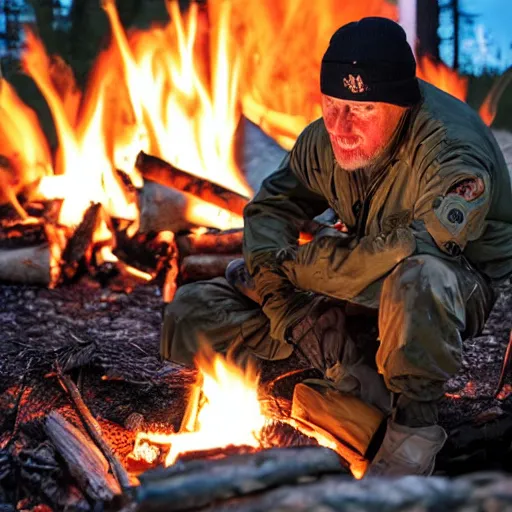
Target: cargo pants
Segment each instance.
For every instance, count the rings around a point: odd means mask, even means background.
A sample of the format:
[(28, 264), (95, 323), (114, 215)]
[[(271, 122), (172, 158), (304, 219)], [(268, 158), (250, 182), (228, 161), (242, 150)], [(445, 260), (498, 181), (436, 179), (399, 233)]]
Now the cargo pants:
[[(436, 400), (442, 396), (444, 383), (459, 370), (462, 357), (462, 339), (477, 335), (482, 329), (494, 302), (494, 296), (491, 286), (484, 277), (463, 262), (453, 262), (430, 255), (416, 255), (405, 259), (388, 275), (370, 286), (350, 302), (378, 309), (379, 346), (375, 357), (378, 370), (382, 375), (388, 389), (414, 400), (423, 401)], [(167, 305), (164, 315), (161, 340), (161, 356), (183, 364), (191, 364), (201, 344), (206, 343), (218, 352), (225, 353), (230, 349), (239, 349), (265, 360), (277, 360), (289, 357), (293, 350), (292, 346), (270, 337), (268, 320), (257, 304), (229, 285), (223, 277), (190, 284), (179, 289), (173, 302)]]

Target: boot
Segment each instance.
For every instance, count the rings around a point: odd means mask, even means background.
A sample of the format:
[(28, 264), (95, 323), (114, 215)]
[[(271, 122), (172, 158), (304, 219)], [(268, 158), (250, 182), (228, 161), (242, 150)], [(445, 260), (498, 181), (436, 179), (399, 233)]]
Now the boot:
[(408, 427), (389, 420), (385, 436), (380, 447), (371, 464), (365, 476), (396, 476), (413, 475), (430, 476), (434, 470), (435, 458), (447, 439), (447, 435), (443, 428), (438, 425), (434, 425), (423, 427)]

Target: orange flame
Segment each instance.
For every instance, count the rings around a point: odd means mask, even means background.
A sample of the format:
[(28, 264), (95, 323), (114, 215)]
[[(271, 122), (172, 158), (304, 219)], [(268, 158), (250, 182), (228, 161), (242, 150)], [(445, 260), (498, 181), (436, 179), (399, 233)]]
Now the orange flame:
[(87, 207), (93, 202), (100, 202), (109, 214), (116, 217), (135, 220), (136, 214), (135, 205), (127, 203), (119, 181), (114, 175), (111, 164), (107, 156), (102, 129), (103, 117), (103, 83), (96, 84), (95, 97), (86, 110), (85, 116), (79, 117), (75, 127), (71, 121), (64, 102), (57, 90), (48, 73), (50, 61), (42, 43), (28, 27), (26, 33), (26, 49), (22, 62), (26, 72), (32, 77), (40, 89), (50, 108), (54, 121), (59, 142), (59, 157), (56, 164), (54, 176), (47, 176), (42, 179), (38, 189), (39, 194), (48, 199), (64, 198), (59, 218), (61, 225), (75, 226), (80, 222)]
[(170, 447), (165, 459), (165, 466), (174, 464), (180, 455), (189, 452), (203, 451), (231, 446), (248, 446), (256, 449), (261, 448), (262, 429), (277, 419), (287, 423), (309, 437), (313, 438), (321, 445), (336, 451), (349, 462), (351, 471), (357, 479), (363, 476), (368, 464), (365, 459), (348, 448), (345, 444), (323, 429), (309, 423), (291, 418), (275, 418), (264, 405), (266, 401), (258, 396), (259, 375), (255, 367), (250, 364), (244, 370), (240, 368), (229, 358), (214, 353), (209, 349), (203, 348), (195, 360), (199, 371), (197, 380), (190, 390), (187, 406), (179, 432), (170, 434), (151, 432), (139, 432), (136, 437), (134, 448), (130, 456), (133, 460), (143, 460), (152, 465), (158, 458), (156, 446)]
[(419, 57), (417, 69), (417, 77), (432, 84), (462, 101), (466, 101), (468, 85), (468, 79), (458, 75), (457, 71), (450, 68), (441, 61), (437, 62), (433, 59), (427, 56)]
[[(104, 0), (103, 4), (112, 28), (113, 38), (110, 47), (100, 54), (94, 66), (87, 89), (83, 95), (77, 93), (72, 79), (65, 78), (59, 84), (55, 61), (65, 76), (69, 71), (62, 62), (48, 56), (40, 40), (27, 28), (23, 68), (35, 81), (49, 105), (55, 124), (59, 145), (55, 166), (40, 182), (36, 196), (48, 199), (64, 198), (59, 220), (63, 225), (77, 226), (90, 202), (100, 202), (109, 216), (131, 220), (137, 219), (136, 206), (128, 200), (113, 168), (121, 168), (128, 173), (136, 186), (142, 186), (142, 180), (134, 168), (135, 156), (141, 150), (148, 151), (180, 167), (246, 195), (252, 195), (239, 171), (234, 158), (234, 136), (240, 115), (237, 105), (239, 61), (228, 47), (228, 31), (230, 15), (230, 3), (224, 1), (209, 43), (211, 59), (207, 61), (197, 39), (201, 18), (197, 4), (193, 3), (187, 16), (181, 16), (177, 1), (169, 1), (167, 5), (172, 21), (164, 27), (153, 27), (147, 31), (133, 31), (128, 38), (121, 25), (114, 0)], [(222, 228), (240, 227), (242, 218), (189, 196), (187, 214), (191, 221)], [(120, 115), (124, 116), (123, 122), (119, 122)]]
[[(397, 19), (397, 8), (385, 0), (350, 1), (328, 0), (293, 0), (282, 2), (271, 0), (261, 0), (250, 2), (233, 2), (232, 33), (234, 42), (242, 53), (244, 66), (241, 72), (241, 96), (244, 114), (288, 150), (307, 124), (321, 116), (319, 80), (321, 58), (328, 45), (330, 36), (342, 25), (366, 16), (382, 16)], [(214, 14), (218, 8), (218, 2), (209, 2), (210, 9)]]
[(269, 419), (265, 417), (258, 396), (259, 375), (251, 364), (244, 371), (220, 355), (202, 351), (196, 360), (200, 372), (197, 381), (191, 389), (189, 401), (180, 432), (175, 434), (138, 433), (133, 454), (137, 457), (139, 448), (146, 450), (146, 441), (153, 443), (170, 445), (170, 449), (165, 461), (166, 466), (173, 464), (181, 453), (240, 445), (259, 447), (258, 435)]
[[(205, 62), (205, 51), (201, 52), (197, 42), (198, 27), (201, 20), (197, 4), (193, 3), (185, 17), (181, 14), (176, 0), (168, 1), (166, 5), (172, 22), (163, 28), (153, 27), (149, 32), (133, 31), (128, 39), (122, 28), (115, 5), (114, 0), (102, 0), (112, 28), (115, 45), (120, 54), (130, 100), (137, 123), (144, 127), (149, 141), (150, 152), (181, 168), (246, 195), (251, 193), (237, 167), (234, 157), (234, 136), (240, 115), (237, 109), (237, 97), (239, 66), (239, 59), (229, 50), (227, 36), (230, 13), (230, 2), (221, 2), (221, 12), (210, 42), (211, 62)], [(203, 69), (211, 68), (211, 85)]]
[(23, 103), (9, 83), (1, 77), (0, 82), (0, 112), (2, 120), (0, 128), (0, 139), (4, 161), (0, 163), (0, 204), (6, 201), (11, 202), (22, 218), (27, 216), (15, 196), (25, 187), (51, 171), (51, 155), (47, 142), (35, 113)]

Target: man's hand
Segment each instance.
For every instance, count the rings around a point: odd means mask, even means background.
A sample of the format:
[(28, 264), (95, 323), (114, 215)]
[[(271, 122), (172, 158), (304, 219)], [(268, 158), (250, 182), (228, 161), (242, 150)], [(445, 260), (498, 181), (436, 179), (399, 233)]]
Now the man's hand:
[(310, 362), (312, 366), (324, 373), (338, 362), (343, 350), (345, 339), (345, 315), (341, 304), (321, 296), (317, 296), (312, 301), (303, 317), (296, 325), (289, 329), (287, 340)]

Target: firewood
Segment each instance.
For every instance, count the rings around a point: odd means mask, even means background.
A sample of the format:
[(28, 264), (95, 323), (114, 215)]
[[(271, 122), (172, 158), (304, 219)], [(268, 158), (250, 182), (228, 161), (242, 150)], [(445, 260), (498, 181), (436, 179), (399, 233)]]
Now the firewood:
[(31, 218), (26, 221), (9, 221), (3, 218), (0, 224), (0, 249), (16, 249), (35, 246), (42, 244), (47, 241), (47, 236), (43, 220)]
[(195, 509), (211, 503), (215, 500), (250, 494), (279, 485), (291, 483), (306, 477), (314, 477), (329, 473), (338, 473), (345, 470), (339, 457), (335, 452), (323, 447), (303, 447), (301, 448), (278, 448), (259, 452), (255, 454), (233, 455), (217, 461), (194, 461), (186, 462), (176, 467), (172, 466), (164, 470), (150, 472), (140, 475), (141, 485), (134, 490), (135, 501), (140, 504), (137, 510), (146, 512), (167, 511), (177, 511)]
[(408, 476), (402, 477), (376, 477), (359, 480), (353, 480), (343, 476), (324, 476), (316, 481), (284, 486), (254, 495), (219, 502), (208, 508), (208, 512), (298, 512), (321, 511), (330, 512), (375, 511), (386, 511), (417, 512), (431, 510), (448, 510), (452, 512), (463, 512), (471, 510), (508, 510), (512, 494), (512, 479), (509, 474), (496, 472), (481, 472), (456, 478)]
[(71, 280), (74, 277), (78, 269), (80, 262), (85, 255), (87, 250), (91, 247), (94, 232), (97, 226), (101, 207), (101, 203), (95, 203), (90, 206), (84, 214), (82, 221), (68, 241), (66, 246), (62, 253), (61, 274), (61, 279)]
[(199, 254), (227, 254), (242, 253), (243, 229), (232, 230), (200, 234), (189, 234), (176, 237), (176, 240), (181, 258), (182, 257)]
[(0, 249), (0, 281), (49, 286), (52, 281), (52, 265), (53, 260), (51, 252), (51, 247), (49, 243), (44, 243), (38, 245), (13, 249)]
[(139, 192), (138, 200), (140, 215), (139, 224), (140, 222), (139, 232), (144, 233), (166, 231), (179, 232), (198, 226), (203, 226), (221, 229), (227, 229), (239, 227), (243, 225), (242, 217), (198, 198), (171, 188), (146, 180)]
[(109, 464), (101, 452), (91, 440), (65, 419), (57, 411), (52, 411), (45, 421), (45, 430), (49, 438), (65, 461), (71, 474), (77, 481), (83, 491), (93, 500), (109, 501), (116, 495), (120, 493), (121, 489), (109, 471)]
[(60, 381), (68, 392), (72, 401), (75, 406), (80, 417), (87, 431), (95, 443), (101, 451), (109, 463), (116, 478), (123, 492), (130, 487), (132, 483), (128, 474), (124, 467), (108, 443), (103, 437), (101, 427), (92, 414), (82, 398), (79, 389), (69, 376), (61, 373), (59, 376)]
[(242, 216), (244, 208), (250, 199), (229, 189), (184, 171), (154, 156), (148, 155), (141, 151), (138, 156), (136, 162), (136, 166), (146, 180), (150, 180), (165, 186), (173, 188), (193, 195), (205, 201)]
[(210, 279), (215, 277), (219, 277), (224, 275), (227, 266), (232, 260), (243, 257), (241, 254), (233, 254), (229, 255), (221, 254), (201, 254), (197, 255), (191, 255), (183, 258), (180, 269), (180, 273), (184, 281), (194, 281)]

